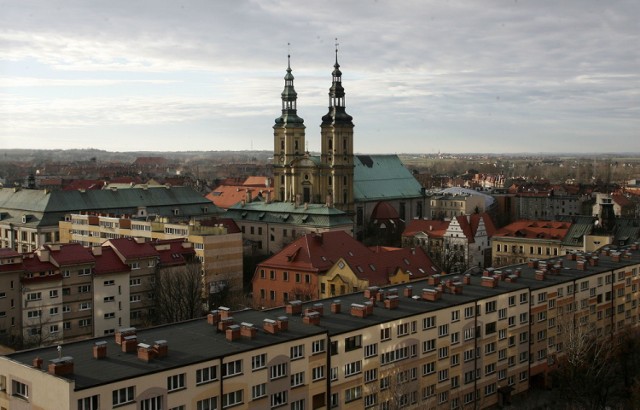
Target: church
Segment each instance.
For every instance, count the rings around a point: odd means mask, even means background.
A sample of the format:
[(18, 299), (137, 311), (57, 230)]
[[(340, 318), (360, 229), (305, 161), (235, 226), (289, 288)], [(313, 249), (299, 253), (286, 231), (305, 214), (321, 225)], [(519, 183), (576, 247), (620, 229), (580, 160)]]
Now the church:
[(404, 167), (397, 155), (354, 155), (354, 129), (353, 118), (346, 112), (345, 93), (342, 83), (342, 74), (338, 60), (338, 50), (336, 46), (334, 68), (330, 87), (328, 113), (321, 118), (321, 151), (319, 156), (307, 152), (304, 120), (297, 115), (297, 95), (289, 57), (286, 71), (284, 89), (281, 95), (282, 112), (273, 125), (274, 135), (273, 176), (275, 201), (302, 204), (322, 204), (343, 211), (355, 221), (355, 235), (361, 240), (364, 228), (371, 221), (377, 224), (379, 204), (384, 203), (386, 210), (395, 210), (394, 215), (385, 212), (387, 218), (403, 220), (422, 217), (427, 214), (424, 190), (408, 169)]
[(345, 93), (342, 83), (342, 75), (338, 61), (338, 51), (336, 47), (336, 58), (332, 75), (332, 82), (329, 92), (329, 106), (327, 114), (322, 117), (321, 128), (321, 156), (312, 156), (306, 151), (305, 130), (304, 120), (297, 115), (297, 99), (289, 56), (284, 88), (281, 95), (282, 103), (282, 115), (275, 120), (274, 131), (274, 153), (273, 160), (274, 192), (276, 199), (282, 202), (315, 203), (323, 203), (341, 210), (350, 215), (354, 213), (354, 183), (353, 124), (351, 116), (345, 112)]

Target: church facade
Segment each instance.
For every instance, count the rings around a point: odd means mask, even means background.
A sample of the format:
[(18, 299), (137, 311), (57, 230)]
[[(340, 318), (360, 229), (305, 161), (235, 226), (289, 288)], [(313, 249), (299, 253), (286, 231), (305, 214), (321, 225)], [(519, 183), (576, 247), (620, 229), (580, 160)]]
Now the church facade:
[(342, 75), (338, 61), (338, 51), (336, 47), (336, 58), (332, 75), (332, 82), (329, 92), (329, 105), (327, 114), (322, 117), (321, 128), (321, 156), (310, 155), (306, 148), (304, 120), (297, 115), (297, 99), (289, 56), (284, 89), (281, 95), (282, 103), (282, 115), (275, 120), (274, 128), (274, 146), (273, 167), (275, 199), (282, 202), (294, 202), (298, 204), (314, 204), (323, 203), (341, 210), (350, 215), (354, 214), (354, 177), (353, 124), (351, 116), (346, 113), (345, 104), (345, 93), (342, 83)]

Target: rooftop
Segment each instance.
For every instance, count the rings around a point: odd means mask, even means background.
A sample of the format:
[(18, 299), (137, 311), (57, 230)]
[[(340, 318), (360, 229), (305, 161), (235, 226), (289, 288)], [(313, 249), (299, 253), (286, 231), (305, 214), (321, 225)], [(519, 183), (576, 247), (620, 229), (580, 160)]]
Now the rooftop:
[[(363, 292), (340, 296), (342, 313), (332, 313), (330, 308), (333, 298), (303, 303), (303, 310), (321, 303), (324, 311), (319, 325), (304, 324), (301, 315), (286, 315), (285, 307), (261, 311), (245, 310), (231, 313), (235, 323), (252, 323), (259, 329), (254, 339), (245, 338), (229, 341), (204, 319), (199, 319), (137, 331), (138, 343), (152, 344), (158, 340), (167, 340), (170, 351), (166, 357), (157, 358), (147, 363), (138, 359), (136, 353), (122, 353), (113, 335), (75, 342), (62, 345), (62, 355), (74, 358), (74, 373), (63, 377), (76, 381), (75, 389), (79, 390), (111, 382), (215, 359), (245, 351), (258, 350), (262, 347), (315, 335), (337, 335), (399, 319), (409, 318), (429, 312), (474, 301), (512, 291), (559, 286), (590, 275), (640, 263), (640, 255), (636, 243), (634, 251), (613, 252), (609, 256), (600, 253), (597, 265), (588, 264), (585, 270), (578, 269), (579, 261), (568, 258), (555, 258), (547, 261), (547, 266), (555, 266), (557, 271), (548, 273), (543, 280), (536, 279), (536, 268), (527, 264), (510, 266), (494, 272), (495, 277), (499, 273), (521, 272), (514, 282), (499, 280), (494, 288), (481, 286), (482, 279), (480, 275), (468, 276), (470, 284), (463, 285), (461, 294), (444, 292), (439, 300), (431, 302), (418, 298), (402, 296), (404, 287), (398, 287), (400, 302), (397, 309), (386, 309), (378, 303), (372, 314), (363, 318), (350, 315), (349, 310), (352, 304), (363, 304), (368, 301)], [(41, 357), (46, 361), (58, 358), (58, 352), (54, 346), (8, 354), (5, 358), (31, 367), (34, 357)], [(288, 329), (272, 335), (262, 330), (264, 319), (276, 319), (283, 316), (288, 316)], [(106, 359), (98, 360), (92, 358), (92, 348), (96, 342), (106, 342), (108, 352)], [(413, 295), (420, 295), (423, 289), (436, 289), (425, 280), (412, 283)], [(456, 281), (461, 278), (454, 275), (440, 276), (441, 283), (451, 280)], [(584, 256), (593, 259), (596, 254)], [(622, 256), (618, 262), (614, 255)], [(383, 288), (382, 291), (389, 292), (390, 288)]]

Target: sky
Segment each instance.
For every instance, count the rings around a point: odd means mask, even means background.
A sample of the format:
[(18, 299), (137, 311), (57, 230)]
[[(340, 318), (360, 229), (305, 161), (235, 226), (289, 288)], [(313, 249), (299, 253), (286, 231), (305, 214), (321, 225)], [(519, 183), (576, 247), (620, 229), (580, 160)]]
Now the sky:
[(640, 1), (562, 0), (509, 1), (345, 0), (302, 1), (288, 0), (109, 0), (0, 0), (0, 148), (66, 149), (93, 148), (115, 151), (180, 151), (273, 150), (273, 122), (279, 115), (288, 53), (298, 95), (298, 114), (305, 120), (308, 151), (320, 151), (320, 118), (326, 113), (337, 39), (347, 110), (354, 122), (354, 148), (357, 153), (511, 153), (534, 152), (565, 153), (640, 152)]

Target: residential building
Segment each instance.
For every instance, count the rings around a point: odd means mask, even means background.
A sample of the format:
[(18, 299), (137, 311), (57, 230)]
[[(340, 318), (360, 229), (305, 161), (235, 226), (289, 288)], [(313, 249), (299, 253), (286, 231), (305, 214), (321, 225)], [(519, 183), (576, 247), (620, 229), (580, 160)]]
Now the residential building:
[(178, 217), (157, 217), (130, 215), (116, 215), (93, 213), (76, 213), (66, 215), (64, 221), (59, 222), (61, 243), (77, 243), (87, 246), (99, 246), (109, 239), (128, 238), (136, 238), (148, 241), (185, 238), (192, 244), (196, 256), (201, 262), (207, 286), (214, 293), (221, 285), (229, 285), (237, 289), (242, 289), (243, 264), (242, 243), (242, 235), (238, 226), (229, 218), (210, 217), (206, 219), (189, 219), (185, 221)]
[(12, 188), (0, 188), (0, 248), (10, 248), (22, 253), (34, 251), (44, 244), (60, 242), (59, 222), (64, 220), (66, 215), (83, 212), (99, 212), (120, 215), (124, 214), (142, 216), (152, 215), (182, 217), (187, 219), (194, 218), (208, 218), (220, 212), (218, 208), (192, 188), (163, 186), (143, 188), (91, 190), (81, 191), (57, 191)]
[(624, 218), (632, 218), (636, 217), (636, 204), (631, 200), (625, 196), (620, 194), (614, 194), (612, 195), (600, 193), (595, 193), (595, 203), (593, 207), (592, 215), (600, 216), (603, 212), (602, 207), (606, 204), (611, 204), (613, 209), (613, 213), (615, 217)]
[(21, 285), (21, 275), (23, 271), (21, 254), (11, 249), (0, 249), (0, 344), (11, 344), (13, 340), (20, 333), (21, 315), (22, 292)]
[(116, 334), (62, 345), (59, 351), (47, 348), (18, 352), (0, 357), (0, 406), (7, 408), (50, 408), (93, 409), (132, 404), (141, 409), (176, 408), (257, 408), (358, 409), (399, 404), (409, 408), (451, 409), (466, 406), (482, 409), (510, 403), (512, 397), (526, 392), (534, 385), (550, 386), (549, 374), (564, 358), (570, 335), (568, 323), (606, 340), (638, 325), (638, 311), (640, 255), (637, 244), (625, 249), (606, 249), (596, 255), (573, 255), (513, 266), (504, 271), (487, 270), (481, 275), (431, 277), (399, 288), (372, 288), (335, 298), (305, 303), (292, 301), (281, 309), (230, 311), (222, 306), (207, 317), (146, 330), (120, 329)]
[(493, 260), (493, 266), (497, 267), (526, 262), (532, 259), (544, 259), (564, 254), (562, 243), (571, 226), (571, 222), (563, 222), (539, 220), (540, 221), (521, 220), (508, 225), (495, 232), (491, 241)]
[(454, 193), (448, 192), (431, 196), (430, 203), (431, 219), (450, 219), (457, 216), (483, 212), (487, 209), (487, 195), (474, 192), (466, 192), (458, 188), (459, 192)]
[(269, 307), (280, 306), (288, 301), (297, 299), (312, 300), (349, 293), (371, 286), (381, 286), (405, 283), (441, 272), (421, 248), (407, 249), (367, 247), (343, 231), (334, 231), (317, 234), (308, 234), (298, 239), (278, 253), (258, 265), (252, 281), (254, 306)]

